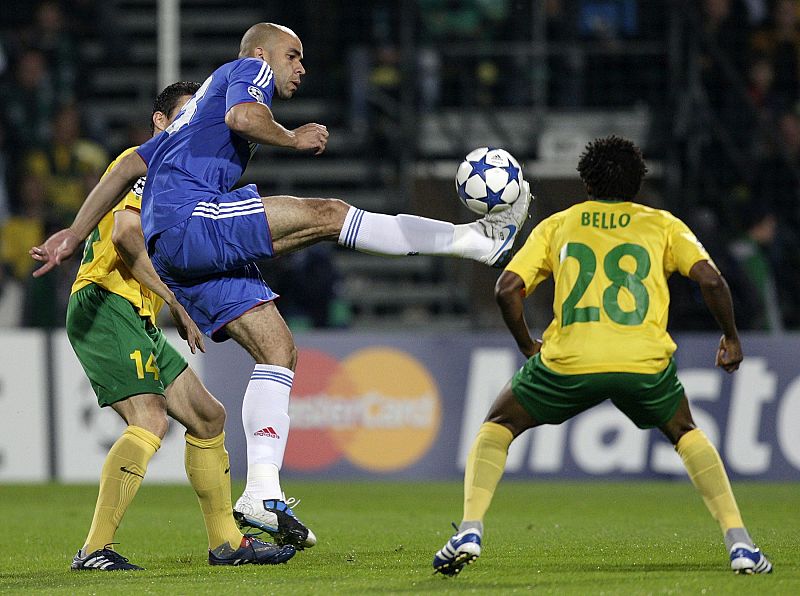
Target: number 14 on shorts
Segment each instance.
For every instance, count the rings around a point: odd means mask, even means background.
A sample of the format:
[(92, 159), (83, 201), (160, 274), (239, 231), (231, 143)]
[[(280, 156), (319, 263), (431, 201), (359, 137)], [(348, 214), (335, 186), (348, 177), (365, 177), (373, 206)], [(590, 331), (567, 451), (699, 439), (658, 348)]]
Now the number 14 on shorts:
[(158, 381), (160, 372), (155, 360), (155, 355), (151, 352), (146, 362), (143, 366), (142, 352), (137, 349), (130, 354), (129, 358), (135, 362), (137, 372), (137, 376), (140, 380), (145, 378), (145, 373), (151, 373), (156, 381), (157, 379)]

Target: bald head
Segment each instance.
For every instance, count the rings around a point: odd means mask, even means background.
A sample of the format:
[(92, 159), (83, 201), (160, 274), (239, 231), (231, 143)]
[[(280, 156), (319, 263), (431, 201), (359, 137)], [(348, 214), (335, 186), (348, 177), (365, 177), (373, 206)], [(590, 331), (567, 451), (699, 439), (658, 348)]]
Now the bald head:
[(303, 47), (297, 35), (289, 28), (271, 23), (257, 23), (248, 29), (241, 40), (239, 58), (254, 58), (262, 60), (268, 63), (274, 76), (274, 92), (280, 99), (288, 99), (292, 97), (300, 85), (302, 76), (306, 73), (302, 64), (303, 56)]
[(282, 41), (292, 40), (299, 44), (299, 38), (292, 30), (284, 26), (271, 23), (257, 23), (249, 28), (242, 37), (240, 44), (239, 58), (250, 57), (256, 57), (257, 48), (265, 51)]

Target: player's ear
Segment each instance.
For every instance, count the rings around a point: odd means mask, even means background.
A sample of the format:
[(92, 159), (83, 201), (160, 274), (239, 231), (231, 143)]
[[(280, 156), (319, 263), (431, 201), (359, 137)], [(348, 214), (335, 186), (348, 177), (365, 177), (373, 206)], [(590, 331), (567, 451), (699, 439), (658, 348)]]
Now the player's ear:
[(168, 118), (163, 112), (159, 111), (155, 111), (152, 116), (152, 121), (154, 126), (157, 131), (163, 131), (167, 127), (169, 123)]

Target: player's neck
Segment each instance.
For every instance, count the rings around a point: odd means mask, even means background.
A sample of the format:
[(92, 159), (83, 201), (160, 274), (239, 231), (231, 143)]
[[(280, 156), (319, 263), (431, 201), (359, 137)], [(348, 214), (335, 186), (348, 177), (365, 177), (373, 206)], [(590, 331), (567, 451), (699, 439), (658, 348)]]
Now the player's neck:
[(591, 201), (607, 203), (615, 203), (630, 202), (624, 199), (612, 198), (602, 198), (591, 196), (589, 196), (587, 200)]

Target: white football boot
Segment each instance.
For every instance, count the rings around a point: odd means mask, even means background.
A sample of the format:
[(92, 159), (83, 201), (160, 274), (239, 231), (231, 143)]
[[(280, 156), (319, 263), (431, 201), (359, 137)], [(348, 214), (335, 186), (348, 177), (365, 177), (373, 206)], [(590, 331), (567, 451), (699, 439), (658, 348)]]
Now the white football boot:
[(316, 535), (294, 515), (290, 505), (295, 505), (300, 502), (292, 498), (284, 500), (269, 499), (265, 500), (256, 499), (245, 492), (237, 501), (233, 509), (233, 516), (241, 528), (253, 528), (269, 533), (275, 540), (278, 545), (291, 545), (300, 550), (314, 546), (317, 542)]
[(520, 190), (520, 196), (509, 208), (499, 212), (488, 214), (474, 223), (483, 235), (493, 240), (493, 246), (490, 252), (478, 261), (494, 267), (503, 267), (511, 258), (515, 238), (529, 216), (529, 210), (533, 197), (530, 191), (529, 183), (523, 179)]

